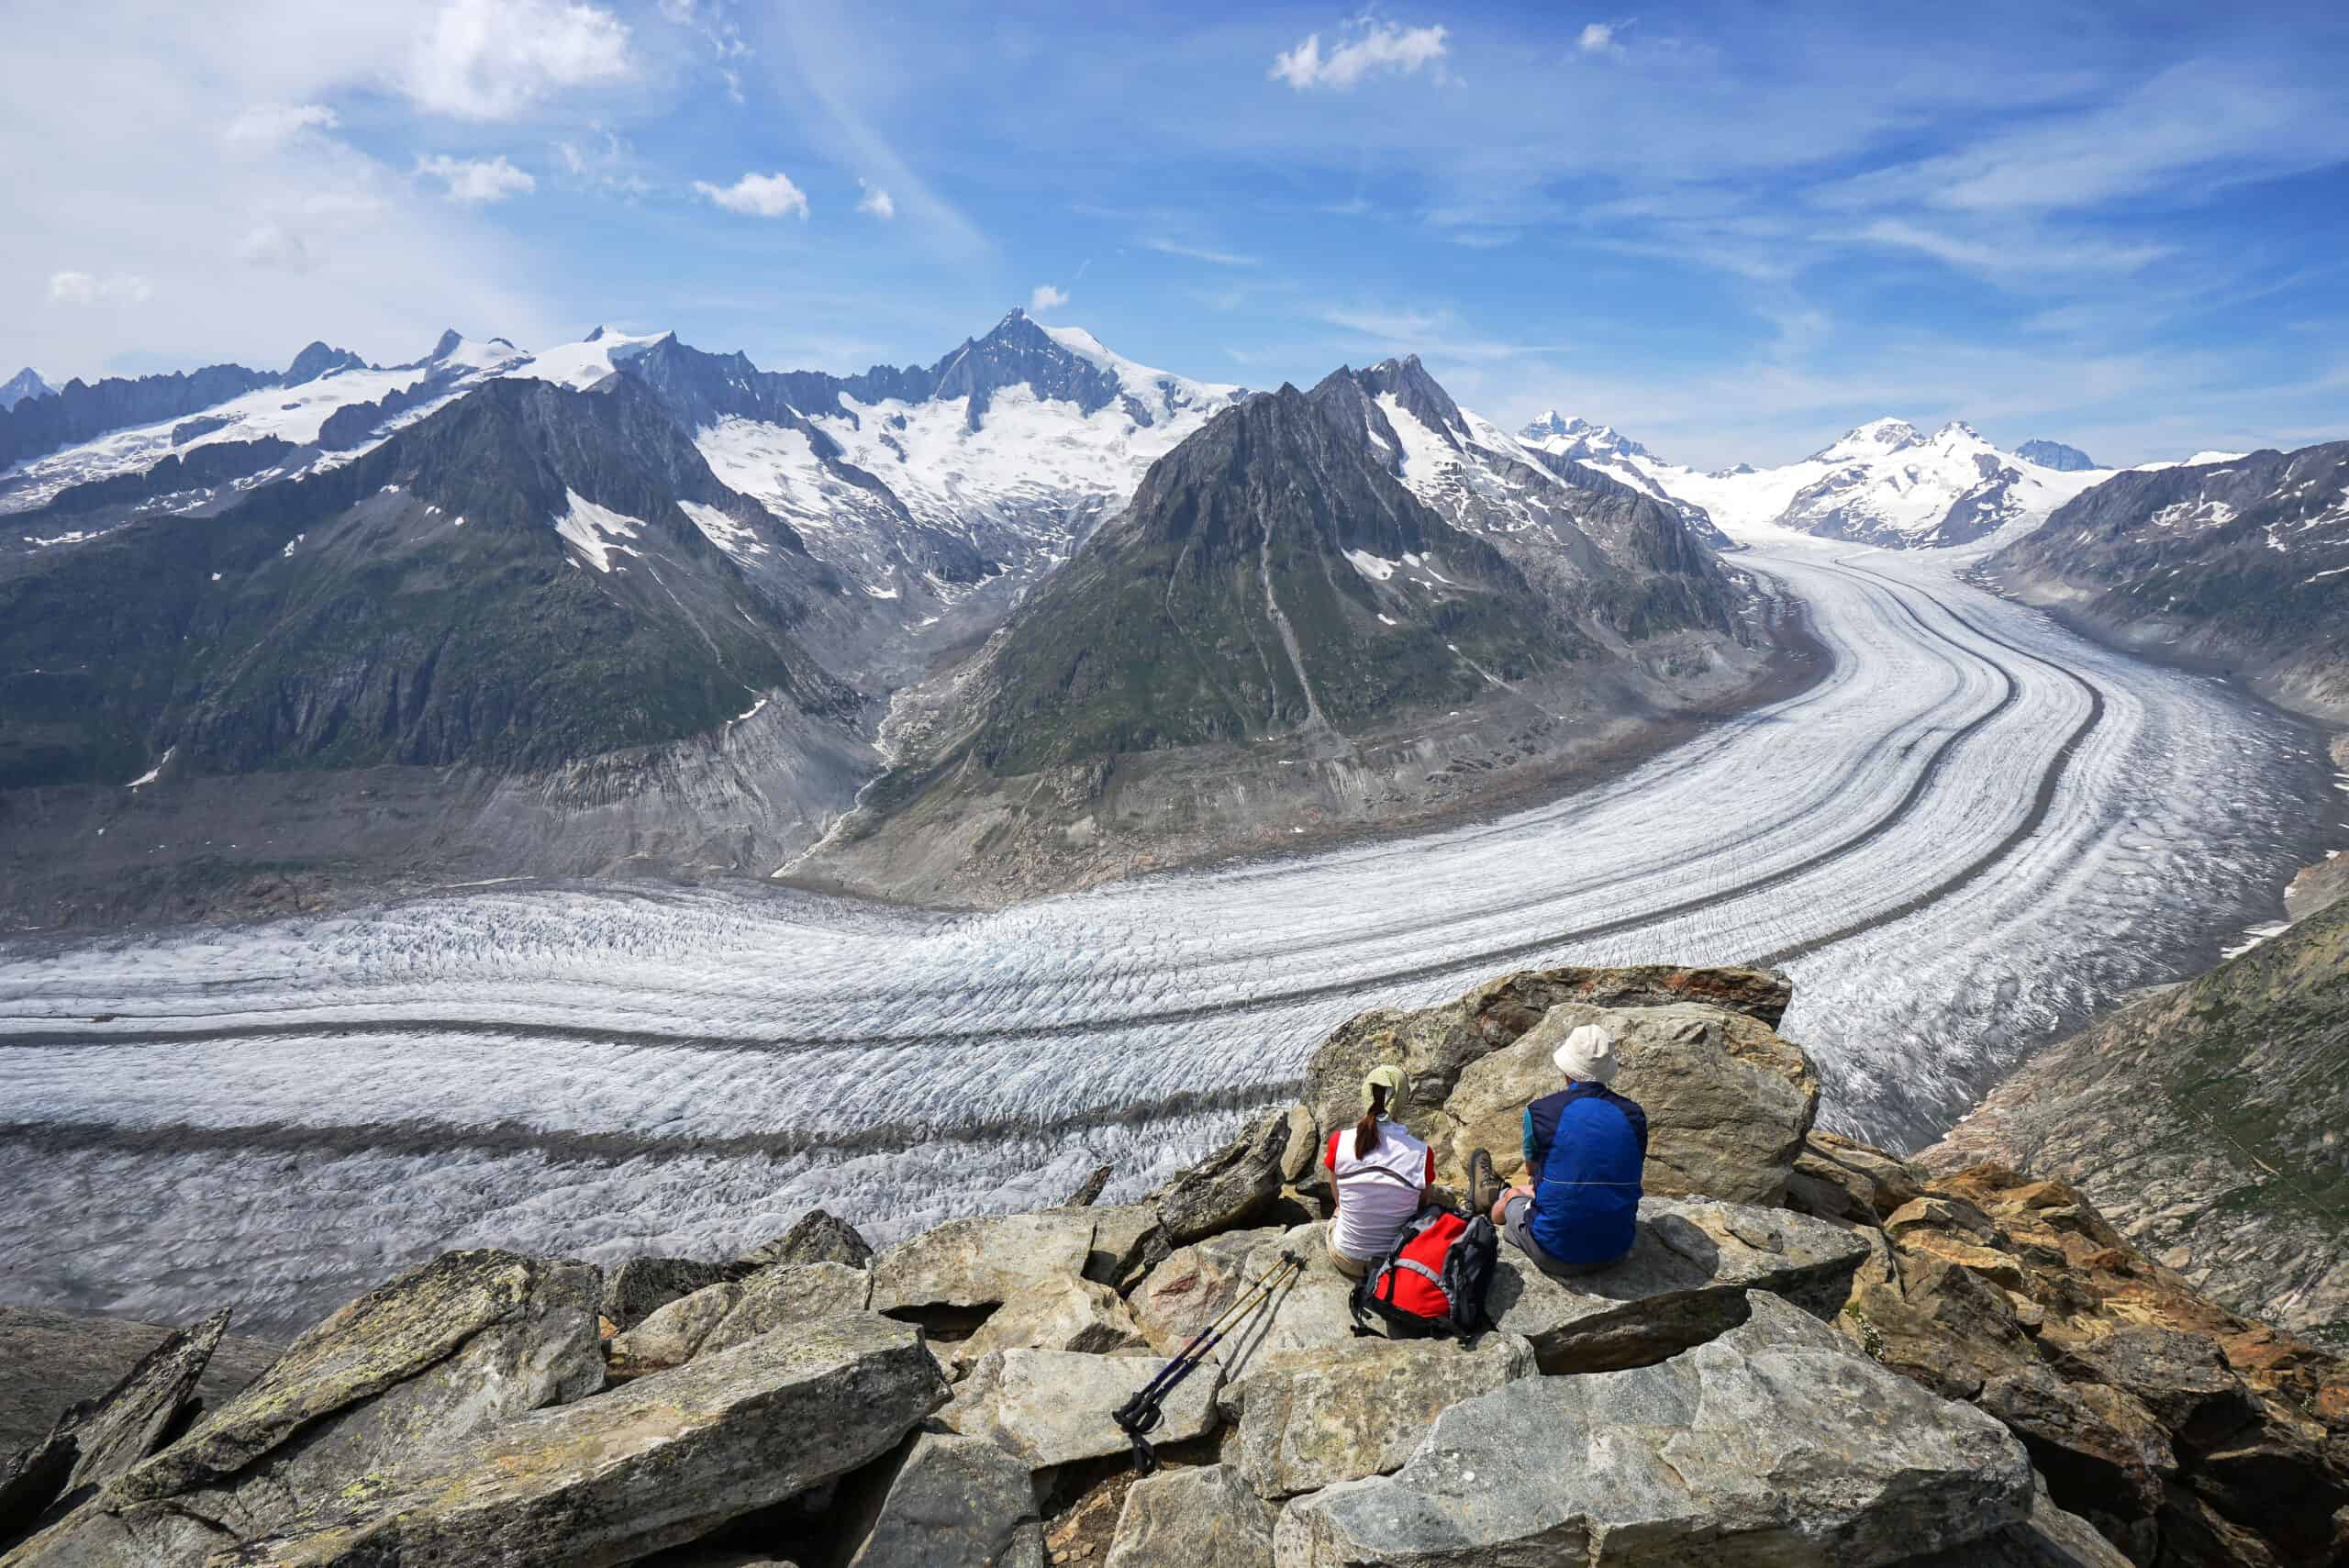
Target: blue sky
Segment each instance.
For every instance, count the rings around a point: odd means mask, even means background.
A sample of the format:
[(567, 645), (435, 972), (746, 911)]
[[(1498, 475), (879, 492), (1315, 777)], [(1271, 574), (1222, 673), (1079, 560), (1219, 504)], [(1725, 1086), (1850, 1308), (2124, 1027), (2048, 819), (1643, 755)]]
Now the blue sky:
[(1966, 418), (2004, 444), (2050, 435), (2116, 462), (2349, 435), (2349, 6), (1791, 5), (1145, 7), (651, 0), (445, 0), (356, 7), (273, 0), (176, 7), (36, 0), (14, 12), (0, 74), (0, 150), (13, 219), (0, 244), (0, 375), (28, 361), (55, 380), (236, 360), (274, 363), (320, 336), (382, 361), (416, 357), (444, 325), (540, 346), (609, 321), (793, 369), (933, 360), (1018, 303), (1171, 371), (1260, 386), (1417, 350), (1462, 401), (1511, 425), (1551, 405), (1617, 424), (1668, 457), (1708, 465), (1798, 457), (1865, 417)]

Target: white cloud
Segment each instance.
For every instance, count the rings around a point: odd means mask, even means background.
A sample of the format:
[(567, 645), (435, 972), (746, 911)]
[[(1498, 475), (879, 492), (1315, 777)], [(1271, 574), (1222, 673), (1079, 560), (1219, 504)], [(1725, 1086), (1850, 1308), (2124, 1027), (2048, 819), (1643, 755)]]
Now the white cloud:
[(1587, 54), (1620, 53), (1620, 46), (1616, 43), (1616, 34), (1629, 22), (1594, 22), (1585, 25), (1578, 36), (1575, 46), (1582, 52)]
[(1227, 267), (1252, 267), (1259, 264), (1258, 258), (1250, 255), (1185, 244), (1163, 238), (1153, 237), (1141, 241), (1144, 248), (1158, 252)]
[(615, 82), (629, 73), (629, 28), (608, 11), (573, 0), (448, 0), (414, 42), (398, 83), (417, 107), (464, 119), (496, 120), (513, 118), (557, 90)]
[(809, 210), (806, 195), (785, 173), (779, 172), (769, 174), (745, 173), (732, 186), (720, 187), (703, 181), (694, 181), (694, 191), (726, 210), (750, 216), (776, 218), (793, 215), (807, 219)]
[(271, 104), (250, 106), (231, 120), (223, 134), (225, 141), (240, 150), (273, 150), (308, 133), (333, 130), (340, 122), (332, 109), (319, 104)]
[(1036, 286), (1031, 295), (1030, 309), (1040, 314), (1065, 306), (1069, 300), (1069, 295), (1058, 287), (1049, 284)]
[(858, 183), (860, 189), (864, 193), (856, 205), (856, 210), (885, 220), (894, 218), (896, 212), (895, 203), (886, 190), (860, 179)]
[(640, 172), (632, 147), (617, 133), (599, 124), (588, 128), (604, 139), (601, 147), (577, 141), (558, 140), (552, 148), (565, 172), (582, 183), (620, 196), (644, 195), (653, 187)]
[(1441, 61), (1447, 54), (1446, 29), (1441, 26), (1404, 28), (1384, 21), (1366, 18), (1353, 25), (1354, 37), (1323, 55), (1319, 32), (1308, 35), (1299, 45), (1276, 56), (1269, 76), (1301, 91), (1321, 86), (1344, 91), (1376, 71), (1408, 74)]
[(148, 278), (120, 272), (101, 277), (77, 271), (60, 271), (50, 276), (48, 293), (50, 303), (84, 306), (143, 303), (151, 296), (154, 288)]
[(417, 174), (444, 181), (450, 200), (471, 205), (493, 204), (536, 189), (533, 176), (511, 164), (503, 155), (488, 160), (462, 160), (440, 154), (417, 159)]
[(249, 265), (292, 272), (306, 272), (314, 263), (306, 246), (300, 236), (273, 222), (259, 225), (250, 232), (239, 247), (238, 256)]

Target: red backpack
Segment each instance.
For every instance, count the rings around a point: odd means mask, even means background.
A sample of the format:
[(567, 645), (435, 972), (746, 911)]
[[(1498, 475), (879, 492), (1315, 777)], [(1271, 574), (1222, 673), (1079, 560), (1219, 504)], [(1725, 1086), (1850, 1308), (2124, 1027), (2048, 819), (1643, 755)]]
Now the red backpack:
[(1357, 1324), (1373, 1313), (1388, 1323), (1390, 1337), (1472, 1336), (1484, 1325), (1486, 1293), (1497, 1264), (1498, 1237), (1488, 1218), (1431, 1207), (1416, 1215), (1386, 1258), (1356, 1284), (1350, 1306)]

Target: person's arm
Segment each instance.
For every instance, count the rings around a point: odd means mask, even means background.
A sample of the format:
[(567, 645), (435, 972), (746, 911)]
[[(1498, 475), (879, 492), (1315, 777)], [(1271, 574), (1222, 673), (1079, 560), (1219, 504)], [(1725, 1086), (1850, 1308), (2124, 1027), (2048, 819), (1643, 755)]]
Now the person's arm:
[(1340, 1205), (1340, 1187), (1335, 1168), (1335, 1161), (1340, 1139), (1343, 1129), (1331, 1132), (1326, 1142), (1322, 1164), (1330, 1173), (1330, 1216), (1334, 1220)]
[(1426, 1158), (1419, 1192), (1419, 1208), (1423, 1209), (1435, 1201), (1435, 1154), (1431, 1145), (1426, 1150)]
[(1541, 1179), (1542, 1156), (1537, 1142), (1533, 1109), (1529, 1106), (1524, 1113), (1522, 1126), (1521, 1151), (1525, 1166), (1525, 1185), (1537, 1188)]

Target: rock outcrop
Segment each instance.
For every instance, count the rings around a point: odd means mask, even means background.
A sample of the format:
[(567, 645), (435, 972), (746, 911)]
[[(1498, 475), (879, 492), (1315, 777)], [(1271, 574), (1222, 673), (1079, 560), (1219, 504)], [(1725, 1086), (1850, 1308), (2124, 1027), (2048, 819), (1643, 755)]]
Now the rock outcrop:
[[(1787, 983), (1759, 971), (1553, 970), (1504, 977), (1444, 1007), (1354, 1018), (1315, 1056), (1305, 1105), (1251, 1119), (1233, 1141), (1139, 1203), (954, 1220), (876, 1254), (823, 1214), (731, 1263), (619, 1270), (495, 1252), (452, 1253), (356, 1301), (304, 1336), (256, 1383), (180, 1434), (217, 1321), (164, 1344), (104, 1400), (75, 1409), (0, 1480), (37, 1533), (0, 1557), (1, 1568), (358, 1568), (399, 1563), (729, 1568), (1528, 1568), (1534, 1563), (1965, 1568), (2266, 1568), (2349, 1562), (2349, 1367), (2320, 1346), (2230, 1312), (2130, 1245), (2076, 1187), (1989, 1164), (1942, 1174), (1810, 1127), (1817, 1078), (1799, 1049), (1774, 1033)], [(1298, 1223), (1316, 1190), (1311, 1152), (1372, 1061), (1406, 1064), (1406, 1117), (1459, 1156), (1520, 1096), (1547, 1090), (1550, 1040), (1594, 1016), (1609, 1022), (1653, 1123), (1652, 1168), (1632, 1253), (1609, 1268), (1556, 1279), (1506, 1245), (1473, 1340), (1390, 1339), (1357, 1320), (1319, 1219)], [(1223, 1330), (1188, 1376), (1161, 1393), (1156, 1473), (1138, 1480), (1116, 1412), (1208, 1324)], [(600, 1340), (598, 1315), (700, 1281)]]

